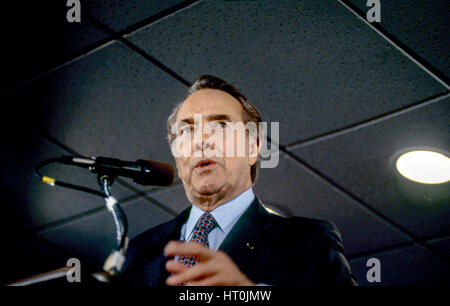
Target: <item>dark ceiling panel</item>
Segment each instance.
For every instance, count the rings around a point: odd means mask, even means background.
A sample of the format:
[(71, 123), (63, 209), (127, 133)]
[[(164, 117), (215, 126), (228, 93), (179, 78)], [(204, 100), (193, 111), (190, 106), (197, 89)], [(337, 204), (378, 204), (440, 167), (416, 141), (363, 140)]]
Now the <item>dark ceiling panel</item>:
[(180, 213), (186, 208), (191, 205), (191, 204), (187, 198), (184, 188), (182, 184), (178, 184), (161, 190), (156, 191), (152, 191), (147, 194), (149, 197), (155, 200), (164, 205), (175, 212)]
[(9, 236), (1, 242), (6, 246), (0, 255), (0, 286), (28, 277), (66, 266), (67, 262), (70, 257), (63, 249), (35, 235), (27, 237), (13, 237)]
[(83, 2), (86, 8), (86, 11), (92, 16), (98, 19), (108, 26), (116, 31), (124, 30), (128, 27), (147, 19), (152, 16), (156, 15), (169, 8), (181, 3), (189, 1), (171, 0), (158, 1), (138, 0), (129, 0), (125, 1), (121, 0), (91, 0)]
[[(0, 186), (8, 204), (6, 208), (9, 218), (6, 222), (11, 225), (7, 232), (13, 233), (25, 226), (29, 229), (73, 217), (104, 205), (104, 200), (97, 196), (56, 186), (52, 187), (41, 182), (34, 172), (36, 164), (45, 159), (69, 154), (67, 152), (41, 137), (40, 135), (31, 131), (18, 131), (14, 133), (15, 139), (6, 142), (3, 137), (3, 144), (9, 149), (2, 152), (2, 177), (8, 178), (0, 181)], [(42, 168), (41, 173), (61, 181), (84, 186), (99, 190), (95, 175), (84, 169), (56, 164), (52, 164)], [(113, 186), (114, 195), (119, 199), (132, 195), (131, 191), (118, 184)]]
[[(380, 1), (381, 5), (381, 23), (378, 24), (401, 43), (413, 52), (420, 57), (420, 61), (426, 63), (441, 73), (448, 80), (450, 76), (450, 46), (448, 42), (450, 35), (450, 20), (447, 15), (450, 10), (450, 2), (438, 0), (422, 0), (420, 1)], [(366, 7), (367, 0), (350, 0), (344, 2), (350, 2), (357, 6), (362, 12), (366, 13), (370, 8)]]
[(444, 88), (414, 63), (405, 57), (376, 33), (359, 20), (348, 10), (336, 1), (287, 1), (283, 2), (209, 1), (192, 6), (139, 31), (127, 38), (186, 79), (190, 81), (200, 74), (213, 74), (224, 78), (238, 87), (261, 109), (264, 121), (280, 121), (281, 144), (289, 144), (334, 130), (387, 113), (443, 92)]
[[(17, 112), (25, 108), (31, 109), (21, 119), (28, 125), (34, 122), (33, 128), (38, 127), (61, 143), (85, 156), (102, 156), (113, 157), (125, 160), (150, 159), (173, 163), (166, 137), (166, 121), (175, 103), (184, 99), (186, 87), (172, 78), (139, 55), (120, 43), (114, 43), (34, 82), (12, 98), (8, 107)], [(147, 190), (151, 187), (141, 188)]]
[[(40, 236), (62, 247), (74, 256), (79, 256), (83, 259), (88, 260), (89, 264), (100, 267), (115, 246), (115, 233), (116, 233), (112, 216), (106, 209), (101, 212), (81, 219), (63, 226), (39, 233)], [(128, 236), (132, 238), (144, 231), (166, 221), (170, 220), (173, 216), (165, 211), (157, 207), (147, 200), (139, 198), (121, 205), (127, 217), (129, 225), (128, 232)]]
[(21, 83), (64, 63), (68, 60), (84, 53), (98, 42), (107, 38), (107, 34), (97, 28), (88, 20), (83, 18), (81, 23), (69, 23), (66, 19), (66, 14), (69, 9), (66, 5), (66, 1), (29, 1), (23, 2), (9, 1), (2, 6), (3, 15), (1, 19), (4, 36), (2, 40), (6, 43), (2, 49), (2, 61), (3, 80), (0, 86), (1, 90), (15, 87)]
[(330, 220), (338, 226), (343, 239), (347, 254), (351, 255), (366, 252), (409, 240), (379, 220), (362, 208), (355, 202), (332, 188), (332, 186), (321, 180), (282, 153), (279, 165), (272, 169), (261, 169), (259, 178), (255, 186), (255, 193), (261, 201), (282, 214)]
[[(366, 286), (435, 286), (447, 286), (450, 282), (450, 265), (438, 258), (421, 246), (412, 246), (406, 248), (365, 257), (360, 259), (350, 260), (349, 263), (353, 273), (357, 278), (359, 285)], [(381, 268), (381, 282), (368, 282), (366, 276), (367, 273), (373, 264), (369, 267), (366, 265), (369, 258), (375, 258), (379, 259)]]
[(439, 240), (432, 243), (430, 243), (432, 247), (437, 249), (438, 251), (439, 252), (445, 256), (450, 259), (450, 238), (445, 238), (447, 239), (439, 239)]
[(145, 231), (156, 226), (160, 224), (168, 221), (174, 218), (174, 215), (159, 207), (154, 203), (146, 199), (138, 198), (138, 199), (128, 204), (124, 204), (124, 210), (129, 221), (129, 236), (131, 239)]
[(450, 145), (448, 135), (448, 116), (450, 109), (449, 99), (447, 98), (384, 121), (306, 146), (295, 149), (292, 152), (325, 175), (381, 213), (415, 234), (422, 237), (426, 237), (450, 233), (450, 212), (448, 188), (450, 183), (438, 186), (425, 186), (403, 180), (397, 173), (391, 160), (398, 152), (411, 147), (433, 147), (448, 152)]

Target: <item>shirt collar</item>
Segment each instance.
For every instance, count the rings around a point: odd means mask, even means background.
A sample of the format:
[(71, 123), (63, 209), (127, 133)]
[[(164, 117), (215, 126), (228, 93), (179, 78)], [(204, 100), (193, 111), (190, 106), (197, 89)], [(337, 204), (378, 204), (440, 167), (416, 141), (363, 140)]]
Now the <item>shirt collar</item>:
[[(252, 188), (249, 189), (230, 201), (221, 205), (215, 209), (211, 212), (210, 212), (218, 223), (219, 227), (224, 233), (226, 235), (231, 230), (232, 226), (236, 223), (237, 219), (241, 216), (250, 205), (255, 197)], [(205, 212), (195, 205), (193, 205), (186, 226), (186, 233), (191, 233), (196, 224), (198, 220)]]

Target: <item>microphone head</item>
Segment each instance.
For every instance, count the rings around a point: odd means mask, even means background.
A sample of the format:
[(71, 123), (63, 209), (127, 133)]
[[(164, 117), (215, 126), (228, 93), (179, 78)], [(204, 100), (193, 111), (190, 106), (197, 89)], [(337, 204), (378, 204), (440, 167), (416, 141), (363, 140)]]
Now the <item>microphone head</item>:
[(134, 177), (134, 182), (141, 185), (148, 186), (146, 185), (162, 186), (166, 186), (170, 185), (173, 181), (174, 177), (174, 169), (172, 165), (165, 163), (149, 160), (143, 159), (139, 159), (136, 163), (141, 167), (142, 171), (140, 175)]

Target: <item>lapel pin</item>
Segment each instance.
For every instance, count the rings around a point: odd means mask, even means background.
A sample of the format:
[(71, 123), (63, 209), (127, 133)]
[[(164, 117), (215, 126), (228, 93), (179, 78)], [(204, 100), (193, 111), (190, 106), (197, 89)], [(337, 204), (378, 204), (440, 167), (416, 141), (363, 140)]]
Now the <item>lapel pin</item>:
[(251, 250), (254, 250), (254, 247), (252, 246), (247, 242), (246, 246)]

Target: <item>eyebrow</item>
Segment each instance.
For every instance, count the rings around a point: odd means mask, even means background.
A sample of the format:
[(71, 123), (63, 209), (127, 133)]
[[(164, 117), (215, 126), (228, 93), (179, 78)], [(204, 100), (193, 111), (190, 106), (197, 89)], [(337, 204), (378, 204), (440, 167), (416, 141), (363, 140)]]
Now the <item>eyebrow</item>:
[[(210, 114), (212, 115), (208, 115), (205, 117), (207, 121), (217, 121), (221, 120), (228, 121), (232, 121), (230, 116), (225, 114)], [(186, 118), (178, 122), (183, 122), (188, 124), (192, 124), (194, 123), (194, 119), (192, 117)]]

